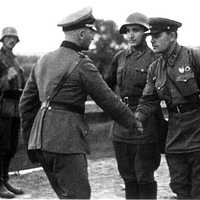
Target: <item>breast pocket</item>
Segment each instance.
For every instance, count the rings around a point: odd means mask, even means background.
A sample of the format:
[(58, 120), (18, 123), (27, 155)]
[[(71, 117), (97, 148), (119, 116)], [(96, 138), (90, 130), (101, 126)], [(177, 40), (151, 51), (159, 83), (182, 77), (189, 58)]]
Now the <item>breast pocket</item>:
[(140, 87), (144, 87), (146, 82), (147, 74), (147, 70), (143, 68), (135, 68), (135, 80), (136, 84), (134, 84)]
[(182, 93), (183, 96), (189, 96), (195, 93), (199, 92), (199, 89), (193, 72), (190, 73), (182, 74), (176, 77), (176, 83), (178, 87)]

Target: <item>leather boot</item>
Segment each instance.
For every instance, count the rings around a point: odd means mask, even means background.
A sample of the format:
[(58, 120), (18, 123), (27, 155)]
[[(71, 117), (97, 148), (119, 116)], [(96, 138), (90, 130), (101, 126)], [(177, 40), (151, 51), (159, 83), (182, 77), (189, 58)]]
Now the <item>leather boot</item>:
[(5, 198), (10, 199), (15, 197), (15, 195), (7, 189), (3, 183), (0, 183), (0, 196), (1, 198)]
[(8, 182), (5, 182), (4, 184), (7, 189), (11, 192), (17, 195), (25, 194), (24, 193), (22, 189), (11, 186)]
[(9, 177), (8, 173), (9, 171), (9, 167), (11, 159), (7, 159), (9, 158), (3, 160), (3, 168), (4, 168), (3, 172), (3, 176), (4, 186), (11, 192), (15, 194), (19, 195), (24, 193), (22, 189), (18, 188), (16, 188), (10, 185), (8, 181)]
[(0, 158), (0, 196), (1, 198), (5, 198), (10, 199), (15, 197), (15, 195), (9, 191), (8, 190), (5, 186), (4, 183), (4, 171), (3, 160), (4, 159)]
[(145, 183), (139, 184), (140, 199), (157, 199), (157, 183), (155, 182), (151, 183)]
[(127, 181), (126, 183), (125, 181), (125, 193), (126, 199), (139, 199), (139, 187), (138, 183), (134, 181), (135, 182), (131, 181)]

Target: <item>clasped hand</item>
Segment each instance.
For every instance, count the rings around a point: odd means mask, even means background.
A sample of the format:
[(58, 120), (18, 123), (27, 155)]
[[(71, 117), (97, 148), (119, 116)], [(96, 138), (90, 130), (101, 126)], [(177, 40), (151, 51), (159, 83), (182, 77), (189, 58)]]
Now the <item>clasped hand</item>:
[(143, 133), (143, 127), (142, 122), (140, 118), (140, 113), (137, 112), (133, 115), (135, 115), (136, 124), (136, 128), (139, 132)]

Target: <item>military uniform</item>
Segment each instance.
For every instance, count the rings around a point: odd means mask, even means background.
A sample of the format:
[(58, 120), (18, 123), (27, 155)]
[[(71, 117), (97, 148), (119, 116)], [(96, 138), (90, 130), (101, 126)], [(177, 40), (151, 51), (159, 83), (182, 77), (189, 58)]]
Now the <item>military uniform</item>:
[[(126, 189), (126, 198), (136, 199), (141, 198), (145, 199), (148, 198), (154, 198), (156, 195), (156, 183), (154, 179), (154, 171), (158, 168), (160, 161), (160, 153), (158, 147), (158, 130), (157, 125), (162, 114), (160, 107), (158, 105), (158, 110), (157, 114), (160, 117), (154, 115), (145, 122), (144, 123), (144, 134), (138, 133), (132, 133), (126, 130), (115, 122), (112, 129), (112, 134), (113, 142), (116, 154), (116, 157), (120, 174), (124, 180)], [(136, 48), (130, 47), (126, 50), (121, 50), (114, 56), (112, 64), (108, 73), (105, 78), (108, 84), (120, 97), (131, 109), (134, 113), (146, 82), (148, 66), (155, 60), (155, 56), (152, 50), (147, 45), (144, 38), (144, 41)], [(145, 22), (138, 21), (144, 16), (142, 14), (134, 13), (128, 17), (127, 23), (120, 28), (120, 33), (126, 33), (126, 26), (129, 26), (133, 24), (139, 24), (145, 27)]]
[[(134, 120), (133, 113), (119, 99), (112, 91), (103, 80), (99, 72), (90, 59), (81, 52), (82, 48), (74, 43), (65, 40), (58, 49), (43, 56), (32, 71), (25, 87), (20, 103), (20, 108), (22, 127), (22, 131), (26, 145), (28, 143), (30, 131), (35, 114), (41, 103), (45, 101), (58, 83), (61, 77), (71, 65), (76, 66), (68, 78), (64, 83), (61, 89), (50, 104), (44, 118), (40, 152), (38, 153), (39, 159), (47, 175), (52, 186), (59, 198), (76, 198), (81, 199), (90, 198), (90, 187), (88, 179), (86, 153), (89, 153), (89, 146), (87, 140), (87, 136), (89, 132), (88, 126), (84, 118), (85, 103), (88, 95), (103, 109), (114, 119), (126, 127), (132, 129), (134, 126)], [(77, 24), (83, 25), (92, 25), (91, 19), (93, 17), (90, 10), (85, 9), (74, 14), (72, 18), (67, 17), (62, 24), (64, 31), (80, 27)], [(53, 128), (53, 132), (49, 127)]]
[[(20, 126), (20, 123), (18, 109), (18, 105), (20, 96), (25, 83), (24, 80), (23, 71), (20, 67), (17, 61), (15, 56), (10, 49), (8, 49), (3, 46), (0, 51), (0, 178), (2, 182), (7, 183), (8, 179), (8, 175), (9, 167), (11, 159), (15, 154), (17, 150), (18, 138), (18, 134)], [(13, 79), (9, 80), (8, 76), (8, 72), (10, 68), (14, 68), (17, 74)], [(4, 28), (4, 32), (11, 28)], [(1, 42), (5, 36), (7, 32), (2, 37)], [(0, 191), (0, 197), (2, 194)], [(15, 37), (19, 38), (16, 35)], [(7, 198), (7, 196), (4, 197)]]
[[(143, 97), (137, 109), (138, 113), (140, 113), (141, 119), (148, 118), (154, 111), (156, 106), (161, 100), (165, 100), (169, 114), (169, 121), (168, 132), (166, 142), (166, 156), (171, 178), (171, 182), (170, 185), (173, 192), (175, 192), (180, 199), (200, 199), (200, 183), (199, 179), (200, 161), (200, 141), (200, 118), (199, 113), (200, 109), (199, 96), (199, 90), (197, 77), (200, 75), (200, 52), (196, 50), (192, 50), (182, 46), (177, 43), (174, 43), (167, 52), (163, 53), (150, 67), (148, 73), (147, 83), (143, 92)], [(178, 22), (171, 20), (159, 18), (154, 18), (149, 22), (152, 26), (151, 34), (158, 34), (163, 31), (167, 31), (171, 29), (176, 29), (182, 25)], [(195, 60), (195, 64), (191, 61)]]

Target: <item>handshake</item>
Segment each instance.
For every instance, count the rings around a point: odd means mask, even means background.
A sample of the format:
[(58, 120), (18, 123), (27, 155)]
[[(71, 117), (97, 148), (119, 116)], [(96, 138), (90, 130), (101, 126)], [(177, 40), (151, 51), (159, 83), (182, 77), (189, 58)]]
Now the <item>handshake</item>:
[(142, 122), (144, 117), (142, 113), (138, 112), (135, 112), (134, 117), (135, 115), (136, 126), (136, 128), (139, 132), (143, 133), (143, 127)]

